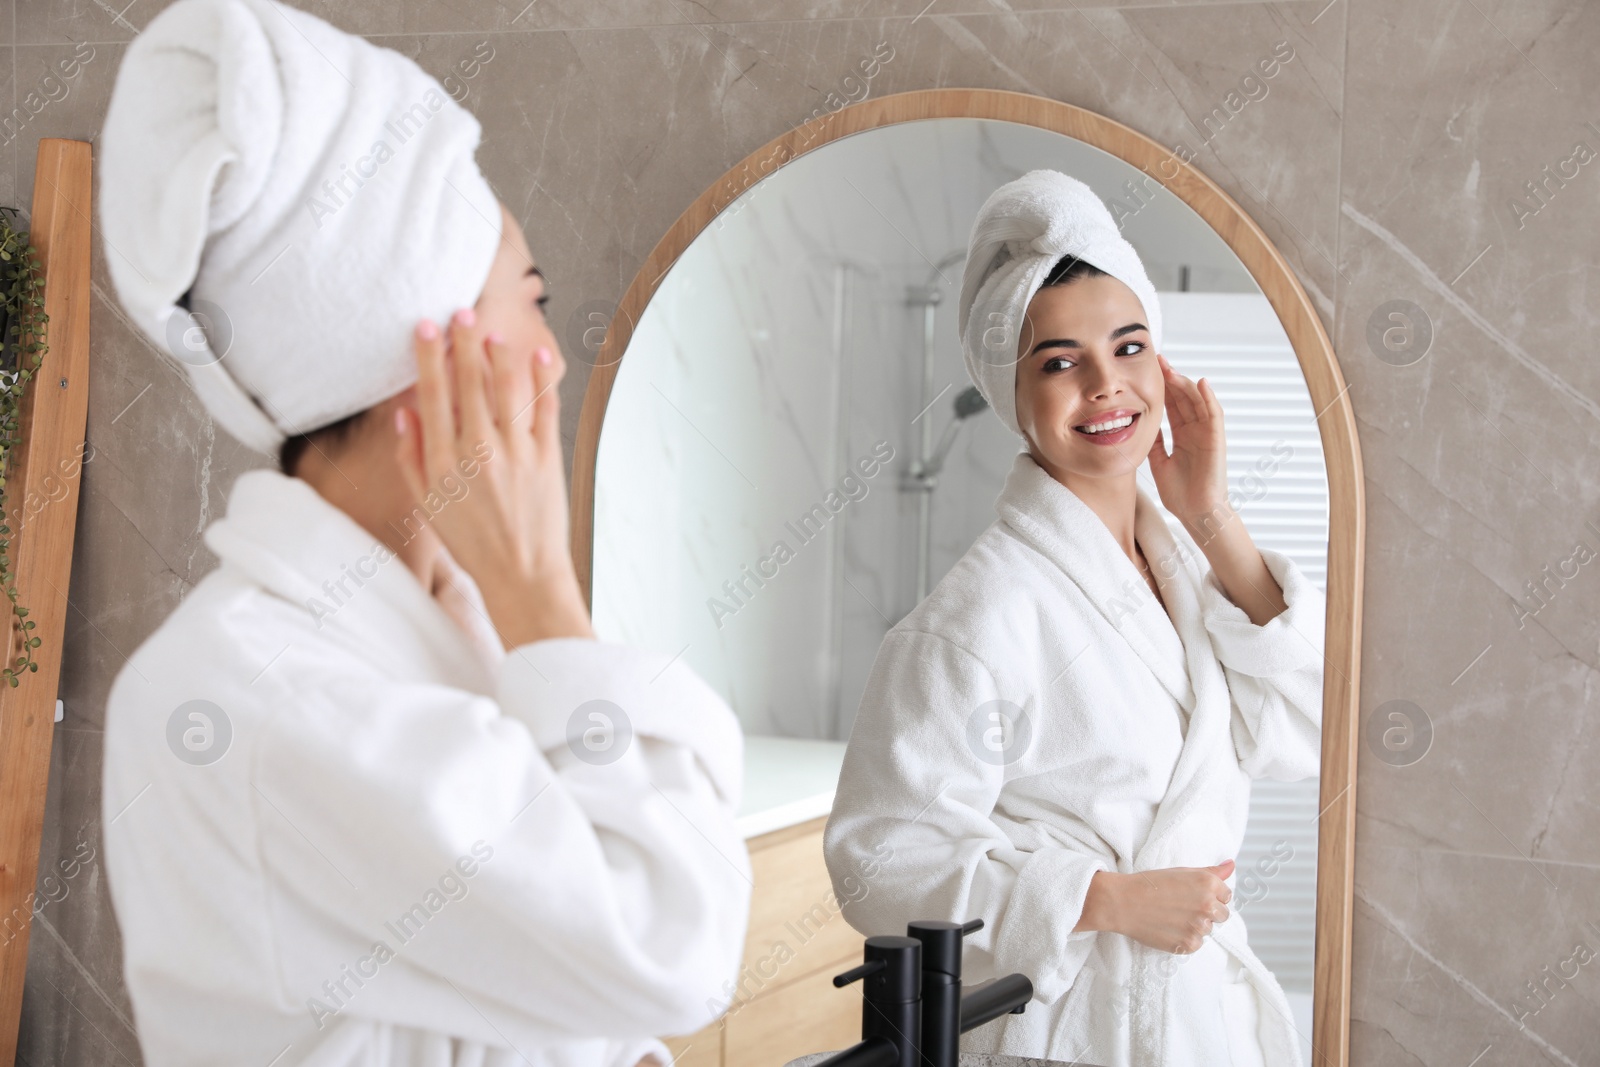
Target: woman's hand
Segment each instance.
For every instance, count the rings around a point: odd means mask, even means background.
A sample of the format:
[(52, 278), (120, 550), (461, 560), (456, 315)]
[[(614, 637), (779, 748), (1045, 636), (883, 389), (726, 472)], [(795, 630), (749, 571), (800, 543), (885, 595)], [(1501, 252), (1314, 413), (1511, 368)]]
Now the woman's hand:
[(1166, 449), (1159, 428), (1148, 458), (1161, 501), (1168, 511), (1188, 525), (1223, 524), (1232, 516), (1227, 499), (1226, 447), (1222, 409), (1208, 381), (1202, 377), (1198, 384), (1176, 372), (1162, 354), (1157, 356), (1164, 373), (1165, 407), (1173, 438), (1170, 455)]
[(1208, 382), (1202, 378), (1198, 385), (1172, 369), (1164, 356), (1157, 356), (1165, 375), (1165, 406), (1172, 429), (1173, 447), (1170, 455), (1165, 451), (1159, 431), (1148, 457), (1163, 506), (1179, 519), (1204, 555), (1228, 599), (1245, 611), (1251, 622), (1260, 627), (1287, 609), (1282, 590), (1227, 498), (1226, 456), (1222, 408)]
[(413, 336), (418, 363), (417, 410), (397, 408), (398, 460), (413, 495), (420, 502), (433, 498), (431, 525), (454, 559), (477, 582), (494, 625), (507, 649), (545, 638), (594, 636), (570, 555), (567, 499), (560, 439), (557, 385), (565, 363), (547, 348), (530, 357), (511, 353), (496, 334), (483, 335), (470, 308), (456, 313), (449, 326), (449, 344), (436, 325), (424, 319)]
[(1228, 920), (1230, 913), (1226, 905), (1233, 896), (1225, 881), (1234, 871), (1233, 859), (1211, 867), (1162, 869), (1129, 874), (1101, 871), (1093, 877), (1081, 918), (1075, 930), (1099, 930), (1120, 933), (1149, 947), (1180, 954), (1197, 952), (1214, 924)]

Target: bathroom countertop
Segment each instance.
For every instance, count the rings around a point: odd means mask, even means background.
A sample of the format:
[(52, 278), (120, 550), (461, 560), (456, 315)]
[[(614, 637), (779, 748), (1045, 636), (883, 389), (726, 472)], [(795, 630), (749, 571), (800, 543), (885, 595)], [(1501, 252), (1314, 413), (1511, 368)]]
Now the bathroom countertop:
[[(1057, 1061), (998, 1054), (960, 1053), (958, 1059), (959, 1067), (1096, 1067), (1081, 1061)], [(836, 1053), (825, 1052), (812, 1054), (791, 1061), (784, 1067), (813, 1067)]]
[(830, 811), (846, 745), (842, 742), (753, 735), (744, 737), (744, 794), (737, 820), (738, 829), (748, 839), (827, 815)]

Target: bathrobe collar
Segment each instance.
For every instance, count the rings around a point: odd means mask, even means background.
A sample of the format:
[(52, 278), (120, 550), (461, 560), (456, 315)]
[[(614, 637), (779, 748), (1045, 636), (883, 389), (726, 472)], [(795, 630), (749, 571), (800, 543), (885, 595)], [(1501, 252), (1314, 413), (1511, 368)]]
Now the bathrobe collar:
[(1114, 630), (1121, 636), (1184, 710), (1186, 722), (1196, 703), (1186, 659), (1186, 641), (1205, 639), (1203, 634), (1180, 636), (1172, 620), (1199, 618), (1197, 593), (1185, 580), (1177, 545), (1159, 507), (1141, 487), (1136, 487), (1135, 537), (1145, 554), (1172, 617), (1152, 595), (1142, 573), (1120, 548), (1108, 527), (1089, 506), (1049, 474), (1024, 450), (1018, 454), (996, 505), (1000, 518), (1031, 546), (1043, 554), (1077, 585)]
[(454, 588), (443, 593), (449, 608), (424, 589), (414, 573), (345, 512), (322, 497), (309, 483), (271, 469), (256, 469), (239, 476), (230, 492), (227, 514), (206, 528), (203, 539), (225, 565), (238, 569), (266, 594), (279, 597), (301, 611), (318, 634), (353, 648), (398, 681), (440, 682), (491, 695), (503, 650), (488, 621), (477, 586), (443, 550), (440, 563)]

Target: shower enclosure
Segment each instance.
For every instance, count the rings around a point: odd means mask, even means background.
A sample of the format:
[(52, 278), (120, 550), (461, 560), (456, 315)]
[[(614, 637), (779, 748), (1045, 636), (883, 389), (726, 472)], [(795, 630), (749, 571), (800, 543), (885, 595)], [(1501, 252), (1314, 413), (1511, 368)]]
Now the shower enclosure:
[[(913, 494), (916, 501), (916, 563), (913, 605), (925, 598), (932, 584), (931, 567), (932, 509), (941, 471), (965, 420), (988, 408), (980, 392), (972, 386), (939, 385), (939, 366), (935, 355), (940, 340), (938, 311), (945, 298), (945, 270), (964, 263), (965, 251), (955, 250), (936, 263), (922, 285), (907, 286), (906, 303), (916, 314), (920, 328), (919, 399), (918, 415), (913, 419), (916, 430), (917, 447), (901, 478), (900, 491)], [(936, 405), (955, 389), (951, 415), (935, 445), (933, 435)], [(948, 344), (954, 336), (953, 322), (944, 341)]]

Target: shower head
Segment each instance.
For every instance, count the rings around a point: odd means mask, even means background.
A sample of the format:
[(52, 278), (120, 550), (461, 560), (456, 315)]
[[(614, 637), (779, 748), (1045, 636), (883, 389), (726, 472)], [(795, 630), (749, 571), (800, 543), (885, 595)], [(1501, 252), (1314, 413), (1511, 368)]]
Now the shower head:
[(954, 417), (945, 427), (931, 453), (915, 465), (914, 474), (923, 480), (920, 486), (931, 490), (934, 483), (932, 479), (942, 470), (946, 457), (953, 446), (962, 422), (988, 408), (989, 404), (976, 387), (968, 387), (958, 394), (953, 403)]
[(979, 413), (990, 406), (979, 390), (974, 386), (970, 386), (956, 396), (953, 406), (956, 419), (963, 420)]

